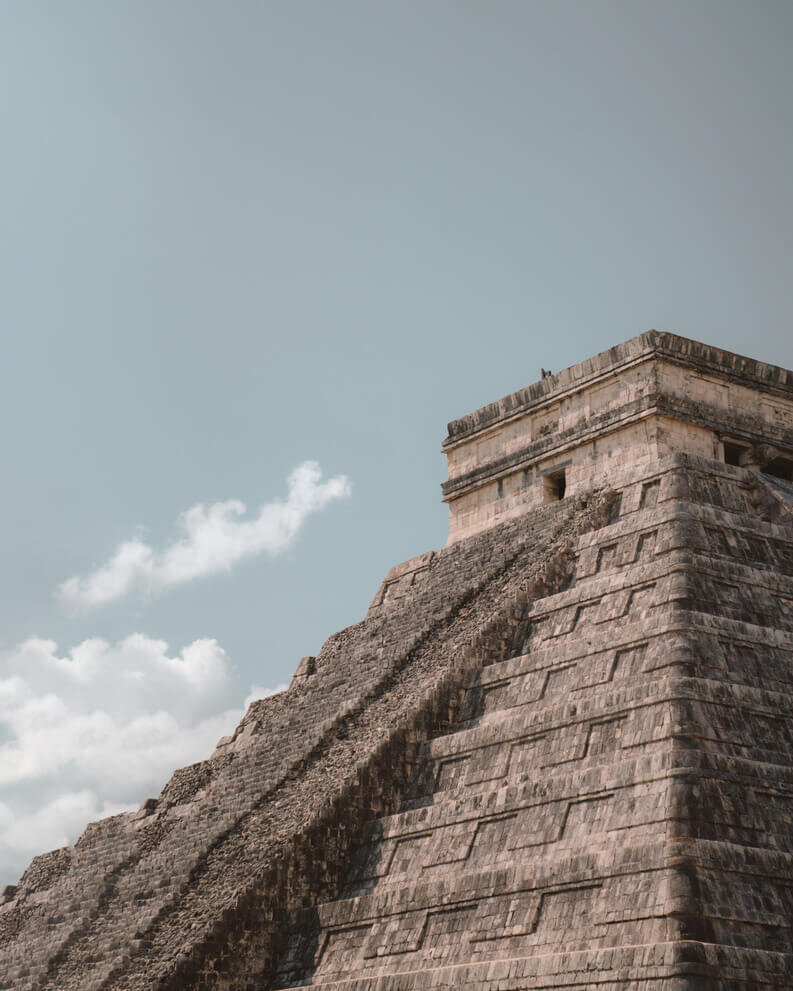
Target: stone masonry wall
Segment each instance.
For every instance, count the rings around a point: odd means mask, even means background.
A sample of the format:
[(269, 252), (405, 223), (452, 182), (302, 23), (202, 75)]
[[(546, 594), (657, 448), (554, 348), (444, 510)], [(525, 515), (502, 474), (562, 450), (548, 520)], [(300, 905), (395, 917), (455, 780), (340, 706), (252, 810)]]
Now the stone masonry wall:
[(76, 846), (37, 858), (0, 908), (0, 989), (15, 991), (169, 988), (236, 991), (309, 985), (343, 991), (408, 991), (432, 987), (524, 991), (529, 988), (639, 988), (667, 991), (793, 987), (793, 892), (791, 687), (793, 683), (793, 489), (751, 471), (680, 455), (614, 473), (614, 491), (566, 499), (390, 570), (363, 622), (330, 638), (317, 658), (304, 660), (289, 692), (252, 705), (236, 732), (207, 760), (177, 772), (161, 794), (134, 813), (91, 824)]
[(419, 747), (400, 807), (371, 819), (354, 847), (338, 898), (295, 914), (273, 988), (307, 987), (349, 991), (406, 991), (428, 988), (545, 989), (638, 988), (672, 991), (793, 987), (791, 780), (792, 738), (789, 732), (793, 678), (793, 489), (737, 468), (681, 456), (659, 462), (648, 472), (625, 471), (614, 477), (620, 493), (620, 519), (576, 539), (574, 577), (567, 588), (526, 602), (504, 656), (471, 671), (454, 723)]
[(298, 904), (332, 894), (350, 845), (362, 822), (399, 799), (412, 748), (453, 713), (460, 673), (498, 647), (500, 629), (509, 621), (516, 597), (563, 584), (571, 564), (570, 548), (578, 532), (606, 522), (609, 501), (603, 498), (562, 502), (538, 514), (530, 523), (499, 528), (457, 548), (435, 554), (422, 575), (411, 574), (411, 595), (401, 604), (390, 575), (364, 622), (333, 636), (288, 692), (252, 705), (232, 739), (223, 741), (210, 759), (177, 772), (157, 800), (146, 802), (138, 814), (117, 816), (91, 825), (75, 846), (36, 859), (0, 910), (0, 987), (5, 989), (248, 988), (252, 970), (264, 975), (276, 952), (281, 919)]
[(648, 332), (450, 424), (444, 447), (448, 464), (448, 480), (442, 487), (450, 509), (450, 543), (548, 502), (548, 477), (564, 471), (567, 494), (576, 494), (598, 485), (607, 485), (622, 465), (646, 463), (680, 452), (724, 461), (724, 443), (742, 445), (752, 468), (783, 454), (793, 466), (793, 373), (668, 334)]

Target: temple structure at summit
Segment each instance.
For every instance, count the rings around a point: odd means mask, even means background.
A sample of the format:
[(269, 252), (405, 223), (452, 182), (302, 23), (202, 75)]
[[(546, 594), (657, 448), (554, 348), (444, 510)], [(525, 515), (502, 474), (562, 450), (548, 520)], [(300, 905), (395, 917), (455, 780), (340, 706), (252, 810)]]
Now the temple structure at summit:
[(334, 991), (413, 991), (418, 989), (716, 991), (793, 987), (793, 372), (652, 330), (449, 424), (444, 497), (451, 513), (448, 544), (390, 569), (361, 622), (330, 637), (317, 656), (301, 660), (289, 691), (252, 704), (238, 728), (205, 761), (177, 771), (161, 793), (137, 810), (91, 824), (75, 845), (40, 856), (0, 898), (0, 988), (5, 991), (161, 989), (244, 991), (304, 987)]
[(792, 483), (793, 373), (671, 335), (652, 331), (550, 377), (449, 424), (449, 434), (443, 445), (448, 459), (448, 480), (442, 488), (451, 513), (449, 543), (562, 497), (611, 485), (616, 471), (648, 464), (681, 452), (719, 462), (758, 470)]

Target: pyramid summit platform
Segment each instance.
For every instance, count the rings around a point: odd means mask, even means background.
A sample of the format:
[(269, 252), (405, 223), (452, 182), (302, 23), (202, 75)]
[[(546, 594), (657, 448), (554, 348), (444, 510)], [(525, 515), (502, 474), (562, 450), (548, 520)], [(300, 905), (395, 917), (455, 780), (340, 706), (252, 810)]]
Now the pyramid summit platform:
[(652, 330), (449, 424), (447, 440), (450, 534), (447, 546), (391, 568), (361, 622), (330, 637), (317, 657), (301, 660), (289, 691), (252, 704), (238, 728), (204, 761), (181, 770), (142, 809), (91, 824), (75, 845), (40, 856), (0, 898), (0, 988), (6, 991), (155, 989), (246, 991), (302, 987), (342, 991), (413, 991), (418, 989), (691, 991), (793, 988), (793, 372)]

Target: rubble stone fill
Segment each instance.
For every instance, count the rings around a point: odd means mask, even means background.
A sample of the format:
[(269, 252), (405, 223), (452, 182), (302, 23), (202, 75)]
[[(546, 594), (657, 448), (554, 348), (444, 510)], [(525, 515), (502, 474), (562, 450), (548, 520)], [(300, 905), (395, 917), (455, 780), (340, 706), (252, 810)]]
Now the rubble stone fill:
[(75, 846), (42, 855), (0, 899), (0, 987), (6, 991), (156, 989), (247, 991), (299, 987), (354, 991), (582, 989), (661, 991), (793, 988), (793, 473), (793, 373), (670, 335), (650, 332), (448, 425), (450, 543), (390, 569), (362, 622), (330, 637), (317, 657), (302, 659), (289, 691), (252, 704), (239, 726), (207, 760), (177, 771), (160, 796), (133, 812), (91, 824)]

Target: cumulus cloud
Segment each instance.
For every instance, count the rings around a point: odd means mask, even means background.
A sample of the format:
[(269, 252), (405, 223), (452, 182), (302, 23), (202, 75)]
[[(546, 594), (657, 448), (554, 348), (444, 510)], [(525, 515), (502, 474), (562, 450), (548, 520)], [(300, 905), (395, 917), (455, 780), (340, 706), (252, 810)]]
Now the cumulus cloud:
[(244, 520), (246, 508), (241, 501), (233, 499), (206, 507), (202, 504), (194, 505), (179, 517), (178, 526), (183, 535), (161, 551), (156, 551), (138, 538), (125, 541), (105, 564), (85, 577), (73, 576), (57, 587), (56, 596), (68, 608), (92, 608), (117, 600), (131, 593), (149, 594), (205, 576), (230, 569), (239, 560), (264, 553), (274, 556), (286, 550), (295, 539), (306, 519), (332, 501), (349, 496), (351, 491), (350, 481), (341, 475), (322, 482), (321, 468), (316, 462), (306, 461), (295, 469), (288, 478), (287, 500), (274, 500), (263, 505), (255, 518)]
[[(0, 659), (0, 886), (15, 881), (33, 855), (74, 841), (89, 820), (139, 806), (146, 797), (158, 794), (175, 768), (209, 756), (219, 738), (231, 732), (243, 713), (240, 701), (245, 692), (226, 653), (214, 639), (197, 640), (172, 656), (166, 643), (137, 633), (115, 644), (90, 638), (62, 655), (53, 641), (31, 638)], [(256, 698), (268, 694), (255, 688)]]

